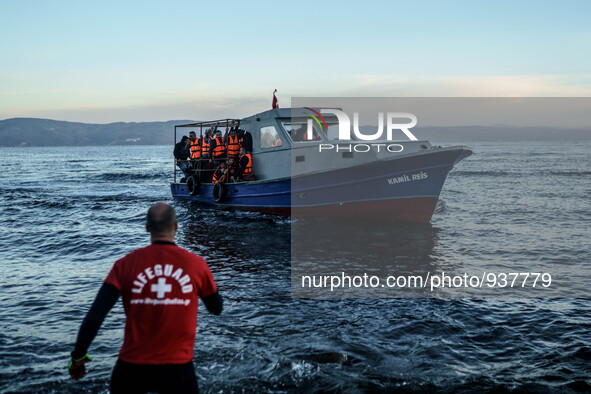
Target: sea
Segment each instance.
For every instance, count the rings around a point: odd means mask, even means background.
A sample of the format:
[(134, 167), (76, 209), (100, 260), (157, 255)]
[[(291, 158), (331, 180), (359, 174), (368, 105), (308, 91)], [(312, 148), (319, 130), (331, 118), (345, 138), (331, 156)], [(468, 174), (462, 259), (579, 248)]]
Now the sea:
[[(200, 305), (194, 362), (201, 392), (335, 392), (354, 393), (377, 392), (499, 392), (591, 392), (591, 253), (591, 141), (468, 142), (474, 154), (457, 165), (449, 174), (430, 224), (415, 226), (394, 223), (380, 230), (420, 240), (430, 250), (421, 255), (436, 267), (465, 262), (486, 266), (496, 261), (508, 270), (551, 272), (563, 286), (517, 297), (504, 297), (502, 291), (460, 297), (442, 294), (430, 297), (305, 299), (293, 297), (291, 289), (290, 242), (291, 218), (220, 209), (184, 200), (172, 199), (169, 186), (173, 175), (172, 146), (44, 147), (0, 148), (0, 393), (108, 393), (110, 375), (122, 342), (125, 316), (120, 301), (109, 314), (89, 350), (93, 359), (84, 378), (75, 382), (68, 377), (67, 366), (79, 327), (113, 261), (150, 241), (144, 227), (147, 208), (158, 200), (172, 203), (181, 225), (175, 242), (207, 259), (225, 302), (222, 316), (212, 316)], [(400, 238), (391, 237), (394, 250)]]

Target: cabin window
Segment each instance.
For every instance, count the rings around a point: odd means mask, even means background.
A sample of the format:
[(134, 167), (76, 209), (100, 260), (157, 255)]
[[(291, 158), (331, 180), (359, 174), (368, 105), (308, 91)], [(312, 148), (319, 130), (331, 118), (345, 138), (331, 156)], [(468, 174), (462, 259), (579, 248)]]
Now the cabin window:
[(306, 122), (282, 122), (282, 124), (287, 133), (290, 137), (293, 142), (302, 142), (319, 141), (323, 139), (318, 132), (315, 125), (312, 129), (311, 137), (308, 132), (308, 127)]
[(282, 146), (283, 142), (278, 132), (274, 126), (267, 126), (261, 128), (259, 138), (260, 144), (260, 148), (269, 148)]

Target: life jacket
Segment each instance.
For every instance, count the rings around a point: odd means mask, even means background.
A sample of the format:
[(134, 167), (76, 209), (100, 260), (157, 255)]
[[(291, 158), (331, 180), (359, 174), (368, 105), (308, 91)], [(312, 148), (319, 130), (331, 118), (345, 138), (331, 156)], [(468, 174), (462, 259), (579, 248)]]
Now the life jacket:
[(198, 159), (200, 158), (202, 153), (199, 138), (195, 140), (190, 142), (190, 158), (193, 159)]
[(216, 170), (213, 175), (212, 182), (214, 184), (220, 182), (224, 182), (226, 177), (227, 173), (224, 173), (224, 170), (223, 170), (221, 165), (217, 167)]
[(224, 155), (226, 151), (226, 147), (224, 143), (222, 138), (221, 137), (219, 138), (215, 138), (216, 144), (216, 145), (212, 153), (214, 159), (222, 156)]
[(270, 146), (274, 147), (277, 147), (282, 146), (282, 141), (279, 137), (279, 139), (277, 139), (275, 143)]
[(209, 145), (209, 140), (206, 136), (202, 138), (201, 137), (201, 142), (203, 156), (204, 155), (209, 153), (210, 143)]
[[(250, 153), (246, 153), (244, 156), (248, 157), (249, 161), (245, 169), (244, 170), (243, 175), (251, 174), (252, 172), (252, 156)], [(241, 155), (240, 160), (242, 157)]]
[(228, 136), (228, 143), (227, 147), (228, 157), (237, 157), (239, 154), (239, 150), (241, 146), (241, 138), (240, 140), (237, 136), (231, 137), (233, 136)]

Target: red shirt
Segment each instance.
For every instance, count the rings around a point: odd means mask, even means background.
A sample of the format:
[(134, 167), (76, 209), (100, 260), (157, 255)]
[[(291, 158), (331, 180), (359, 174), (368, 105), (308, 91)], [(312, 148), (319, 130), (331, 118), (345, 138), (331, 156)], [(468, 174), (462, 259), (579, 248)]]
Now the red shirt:
[(126, 317), (124, 340), (118, 357), (123, 361), (136, 364), (180, 364), (192, 361), (197, 321), (198, 298), (214, 294), (217, 288), (210, 270), (203, 258), (173, 244), (158, 243), (136, 250), (115, 262), (105, 281), (118, 289), (121, 293)]

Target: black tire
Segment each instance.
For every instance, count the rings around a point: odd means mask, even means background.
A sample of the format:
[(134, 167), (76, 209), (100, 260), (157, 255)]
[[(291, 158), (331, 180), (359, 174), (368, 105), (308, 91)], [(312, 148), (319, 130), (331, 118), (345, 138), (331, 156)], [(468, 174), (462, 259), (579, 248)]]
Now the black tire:
[(212, 193), (214, 201), (217, 203), (222, 203), (226, 200), (228, 189), (227, 191), (227, 186), (223, 183), (216, 183), (213, 188), (213, 193)]
[(201, 183), (199, 179), (199, 177), (194, 175), (194, 176), (189, 177), (187, 181), (187, 187), (188, 193), (192, 196), (196, 196), (198, 195), (200, 191)]

